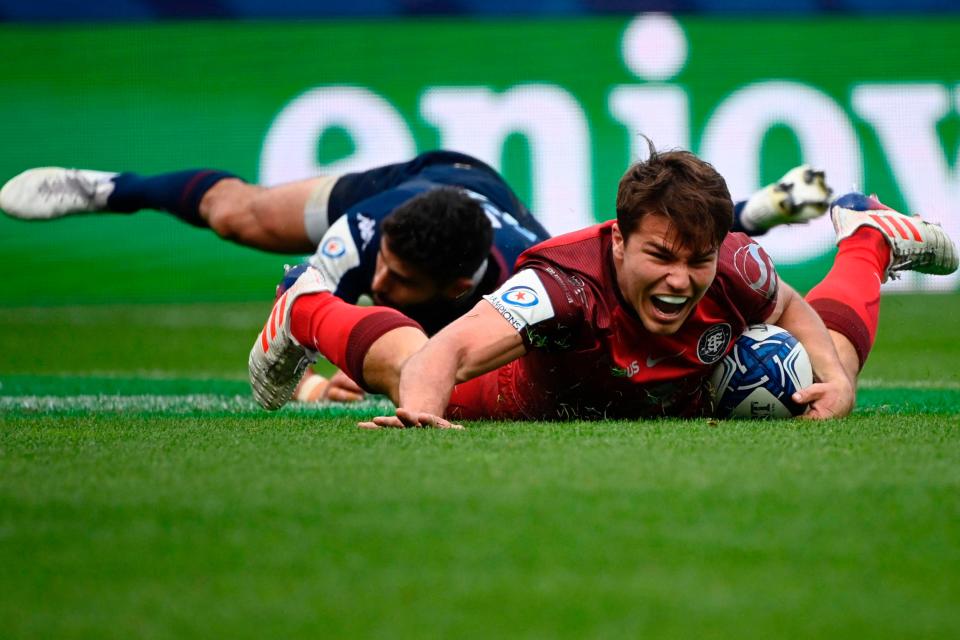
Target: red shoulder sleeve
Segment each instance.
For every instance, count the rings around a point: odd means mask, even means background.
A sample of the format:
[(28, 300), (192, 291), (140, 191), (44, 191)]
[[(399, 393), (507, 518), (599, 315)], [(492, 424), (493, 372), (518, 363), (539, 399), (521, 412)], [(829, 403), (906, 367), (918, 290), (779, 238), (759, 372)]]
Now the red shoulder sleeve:
[(729, 233), (725, 240), (719, 254), (717, 279), (730, 302), (739, 309), (748, 323), (758, 323), (766, 319), (774, 311), (779, 287), (779, 276), (770, 257), (763, 248), (749, 237), (741, 233)]
[(528, 348), (564, 349), (570, 347), (572, 336), (578, 332), (584, 320), (587, 303), (582, 281), (553, 265), (534, 261), (529, 261), (497, 290), (482, 297), (489, 303), (519, 332)]

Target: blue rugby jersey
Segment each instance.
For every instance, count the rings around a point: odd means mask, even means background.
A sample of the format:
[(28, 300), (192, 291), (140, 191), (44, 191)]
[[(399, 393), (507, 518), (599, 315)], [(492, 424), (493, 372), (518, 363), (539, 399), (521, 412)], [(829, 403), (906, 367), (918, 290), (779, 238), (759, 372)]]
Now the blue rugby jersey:
[(443, 186), (458, 186), (481, 203), (493, 227), (494, 239), (486, 272), (473, 293), (455, 301), (442, 300), (403, 309), (404, 313), (421, 324), (427, 333), (431, 335), (475, 305), (483, 295), (493, 291), (512, 274), (515, 261), (523, 251), (549, 237), (545, 229), (537, 222), (504, 181), (493, 169), (475, 158), (454, 152), (438, 151), (423, 154), (408, 162), (380, 167), (363, 172), (347, 174), (338, 179), (330, 195), (328, 213), (331, 225), (309, 262), (322, 271), (334, 289), (335, 295), (352, 303), (369, 294), (381, 241), (380, 223), (400, 205), (420, 193)]

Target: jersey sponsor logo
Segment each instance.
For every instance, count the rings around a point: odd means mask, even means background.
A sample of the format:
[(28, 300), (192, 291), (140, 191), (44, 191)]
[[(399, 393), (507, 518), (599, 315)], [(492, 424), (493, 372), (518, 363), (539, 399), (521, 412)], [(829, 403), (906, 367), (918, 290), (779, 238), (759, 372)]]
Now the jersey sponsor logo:
[(539, 298), (536, 292), (530, 287), (521, 285), (512, 287), (502, 294), (501, 299), (507, 304), (516, 307), (521, 307), (526, 308), (536, 306), (539, 302)]
[(676, 353), (668, 354), (660, 357), (654, 358), (649, 355), (646, 359), (646, 366), (649, 368), (653, 368), (663, 361), (681, 356), (686, 352), (686, 349), (682, 349), (682, 350)]
[(639, 361), (633, 360), (624, 368), (616, 366), (611, 366), (611, 376), (618, 378), (631, 378), (639, 373), (640, 369)]
[(537, 272), (531, 269), (524, 269), (510, 278), (496, 291), (482, 297), (489, 303), (518, 331), (554, 317), (555, 313), (552, 302)]
[(725, 354), (732, 337), (732, 330), (730, 325), (726, 323), (720, 323), (712, 326), (703, 332), (698, 342), (697, 351), (698, 358), (705, 364), (712, 364), (717, 361)]
[(356, 218), (361, 241), (361, 251), (366, 249), (375, 234), (376, 228), (376, 224), (373, 218), (368, 217), (361, 214), (357, 214)]
[(733, 257), (733, 265), (737, 272), (745, 283), (753, 290), (765, 298), (772, 299), (776, 295), (778, 287), (778, 279), (776, 271), (769, 257), (758, 244), (751, 243), (736, 250)]
[(514, 328), (518, 332), (522, 330), (526, 323), (520, 318), (512, 313), (499, 299), (491, 297), (485, 297), (494, 307)]
[(329, 238), (324, 239), (321, 249), (321, 253), (325, 256), (331, 258), (338, 258), (342, 256), (346, 253), (346, 246), (343, 240), (339, 237), (334, 236)]

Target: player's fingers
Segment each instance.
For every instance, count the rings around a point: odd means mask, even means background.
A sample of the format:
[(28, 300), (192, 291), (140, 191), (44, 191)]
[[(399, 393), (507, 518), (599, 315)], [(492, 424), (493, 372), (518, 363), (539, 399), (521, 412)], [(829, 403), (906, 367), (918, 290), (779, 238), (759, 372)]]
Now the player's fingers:
[(395, 416), (378, 416), (369, 421), (358, 423), (358, 427), (368, 429), (391, 428), (404, 428), (407, 426), (400, 419)]
[(331, 385), (327, 388), (326, 397), (328, 400), (340, 402), (357, 402), (363, 399), (362, 393), (357, 393), (351, 390), (336, 386)]
[(797, 417), (800, 419), (805, 420), (822, 420), (827, 418), (818, 408), (814, 407), (809, 407), (807, 411)]
[(815, 384), (793, 394), (792, 398), (796, 403), (807, 405), (807, 409), (798, 417), (805, 420), (815, 420), (824, 419), (823, 411), (820, 406), (820, 402), (823, 401), (825, 389), (821, 388), (813, 388), (819, 385)]
[(800, 417), (804, 419), (815, 420), (829, 420), (839, 418), (849, 414), (852, 409), (852, 405), (844, 402), (842, 398), (835, 394), (827, 394), (809, 403), (807, 409)]
[(396, 417), (403, 422), (404, 426), (413, 427), (417, 427), (422, 426), (420, 422), (420, 413), (409, 410), (399, 406), (396, 410)]
[(403, 429), (412, 426), (397, 416), (383, 416), (374, 418), (375, 423), (382, 427)]
[(462, 425), (452, 423), (441, 417), (430, 414), (421, 414), (419, 421), (422, 426), (428, 426), (433, 428), (461, 430), (464, 429)]
[(797, 391), (790, 397), (798, 404), (808, 404), (823, 397), (825, 393), (829, 390), (828, 386), (822, 383), (815, 383), (805, 388)]
[(412, 411), (402, 408), (397, 408), (396, 413), (398, 418), (402, 420), (406, 426), (417, 427), (424, 427), (446, 429), (463, 429), (462, 425), (453, 424), (440, 416), (432, 414)]
[(344, 376), (344, 377), (336, 379), (336, 383), (339, 388), (346, 390), (359, 395), (365, 395), (366, 391), (352, 380)]
[(337, 371), (330, 379), (331, 384), (336, 387), (353, 392), (354, 393), (363, 395), (364, 391), (358, 384), (341, 371)]

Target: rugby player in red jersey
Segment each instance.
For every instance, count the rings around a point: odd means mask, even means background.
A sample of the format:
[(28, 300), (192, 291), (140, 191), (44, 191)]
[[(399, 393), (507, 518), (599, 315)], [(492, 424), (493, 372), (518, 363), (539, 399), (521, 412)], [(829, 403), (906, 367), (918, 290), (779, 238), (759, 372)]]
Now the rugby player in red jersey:
[[(451, 151), (433, 151), (407, 161), (340, 176), (320, 176), (270, 188), (252, 185), (223, 170), (200, 169), (148, 175), (50, 167), (32, 168), (7, 181), (0, 190), (0, 207), (11, 217), (38, 222), (94, 212), (127, 214), (150, 208), (166, 212), (195, 227), (211, 229), (224, 238), (248, 246), (276, 252), (315, 251), (308, 263), (322, 272), (326, 286), (337, 297), (351, 304), (366, 296), (379, 305), (396, 308), (417, 323), (429, 336), (459, 317), (507, 279), (520, 253), (549, 236), (498, 173), (475, 158)], [(824, 213), (831, 195), (822, 173), (801, 165), (734, 207), (734, 228), (756, 236), (777, 225), (803, 223)], [(294, 395), (300, 401), (361, 399), (363, 391), (340, 372), (328, 381), (319, 375), (306, 375)], [(305, 264), (288, 271), (280, 288), (285, 291), (306, 268)]]
[(368, 389), (387, 394), (397, 405), (396, 415), (377, 418), (361, 426), (455, 426), (449, 420), (495, 418), (506, 419), (631, 418), (702, 415), (710, 411), (704, 380), (748, 323), (773, 322), (791, 331), (806, 346), (818, 381), (794, 398), (809, 405), (807, 417), (822, 419), (847, 415), (854, 406), (854, 380), (872, 344), (876, 328), (880, 282), (897, 270), (910, 269), (926, 273), (950, 273), (958, 267), (956, 247), (939, 227), (882, 207), (877, 201), (854, 193), (837, 200), (831, 210), (840, 248), (834, 268), (809, 296), (812, 306), (778, 278), (774, 266), (761, 248), (743, 234), (729, 233), (734, 208), (724, 181), (710, 165), (687, 151), (651, 152), (649, 159), (630, 168), (619, 185), (616, 220), (547, 241), (521, 254), (514, 277), (428, 341), (420, 329), (392, 309), (351, 307), (330, 295), (320, 273), (308, 270), (279, 301), (250, 354), (250, 379), (258, 402), (270, 409), (286, 403), (304, 366), (320, 351)]

